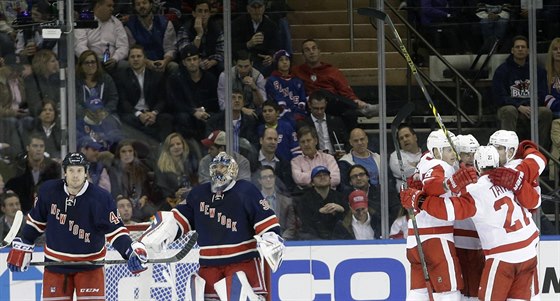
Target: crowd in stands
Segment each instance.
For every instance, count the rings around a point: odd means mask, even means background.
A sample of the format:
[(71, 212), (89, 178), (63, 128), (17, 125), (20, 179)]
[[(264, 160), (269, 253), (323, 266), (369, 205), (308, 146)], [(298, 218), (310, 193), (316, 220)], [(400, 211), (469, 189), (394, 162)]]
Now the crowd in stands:
[[(380, 155), (371, 145), (368, 135), (356, 122), (358, 116), (372, 117), (378, 114), (378, 107), (358, 98), (340, 69), (322, 60), (319, 42), (311, 38), (298, 45), (306, 62), (291, 67), (293, 52), (286, 18), (282, 11), (267, 11), (276, 1), (251, 0), (236, 1), (232, 29), (234, 61), (230, 75), (233, 86), (231, 99), (225, 93), (223, 22), (219, 2), (210, 0), (167, 1), (164, 7), (152, 0), (134, 0), (131, 8), (115, 0), (94, 0), (92, 5), (76, 2), (80, 15), (90, 8), (98, 27), (74, 29), (75, 45), (67, 50), (76, 53), (76, 99), (67, 100), (75, 102), (78, 148), (89, 160), (89, 181), (109, 191), (115, 199), (125, 223), (145, 222), (158, 210), (169, 210), (185, 199), (193, 186), (209, 181), (209, 165), (213, 157), (226, 149), (227, 137), (232, 136), (233, 155), (239, 166), (238, 179), (253, 181), (278, 214), (285, 239), (373, 239), (381, 236)], [(67, 101), (60, 91), (58, 42), (44, 39), (33, 28), (8, 26), (23, 14), (0, 10), (5, 22), (0, 24), (0, 155), (0, 188), (3, 216), (0, 235), (16, 207), (27, 213), (32, 207), (37, 189), (45, 180), (61, 178), (61, 102)], [(502, 106), (498, 113), (502, 128), (510, 130), (526, 129), (529, 119), (527, 39), (515, 38), (509, 60), (495, 72), (494, 85), (496, 103)], [(560, 41), (556, 38), (551, 45), (546, 69), (539, 69), (539, 88), (541, 144), (560, 154), (560, 122), (552, 117), (560, 114), (560, 74)], [(412, 126), (401, 126), (398, 133), (406, 177), (412, 175), (422, 153), (419, 141)], [(403, 216), (398, 196), (401, 172), (394, 153), (389, 160), (392, 173), (389, 188), (389, 223), (402, 223)], [(42, 22), (49, 13), (48, 1), (33, 1), (31, 22)], [(226, 133), (225, 108), (231, 108), (233, 122), (231, 133)], [(7, 40), (12, 47), (4, 47)]]

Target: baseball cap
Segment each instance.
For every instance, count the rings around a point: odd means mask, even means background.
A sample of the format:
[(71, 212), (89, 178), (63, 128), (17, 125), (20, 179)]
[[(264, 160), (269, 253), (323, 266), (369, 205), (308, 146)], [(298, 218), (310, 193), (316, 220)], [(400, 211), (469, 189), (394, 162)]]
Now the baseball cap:
[(352, 209), (355, 210), (361, 208), (368, 208), (368, 200), (367, 196), (365, 192), (361, 190), (355, 190), (349, 194), (348, 199), (349, 204)]
[(327, 167), (323, 166), (316, 166), (316, 167), (312, 169), (311, 175), (311, 179), (312, 179), (320, 173), (326, 173), (330, 175), (330, 172)]
[(97, 99), (93, 99), (88, 102), (86, 102), (86, 109), (92, 112), (95, 112), (99, 110), (104, 109), (104, 105), (102, 101), (100, 99), (96, 98)]
[(181, 50), (180, 55), (181, 60), (185, 60), (184, 59), (192, 56), (199, 55), (199, 51), (197, 47), (192, 44), (190, 44)]
[(102, 149), (103, 147), (104, 146), (95, 141), (91, 140), (87, 141), (83, 144), (83, 147), (88, 148), (90, 148), (98, 151)]
[(249, 0), (248, 3), (249, 6), (252, 6), (256, 4), (263, 5), (264, 5), (264, 0)]
[(226, 136), (224, 131), (221, 131), (217, 130), (212, 132), (209, 136), (201, 141), (201, 142), (204, 146), (209, 147), (215, 144), (220, 145), (226, 145)]
[(291, 57), (291, 55), (285, 50), (281, 49), (276, 52), (273, 57), (273, 60), (275, 64), (278, 64), (279, 59), (283, 56), (286, 56), (289, 60)]

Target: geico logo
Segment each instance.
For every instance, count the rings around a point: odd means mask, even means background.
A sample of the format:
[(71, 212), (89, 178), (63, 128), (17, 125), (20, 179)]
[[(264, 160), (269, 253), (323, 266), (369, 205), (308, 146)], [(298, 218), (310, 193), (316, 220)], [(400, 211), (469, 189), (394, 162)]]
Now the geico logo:
[(82, 293), (96, 293), (100, 291), (100, 289), (98, 288), (81, 288), (80, 291)]
[[(319, 300), (346, 300), (365, 299), (355, 296), (367, 290), (376, 296), (367, 295), (367, 299), (390, 300), (406, 300), (406, 269), (399, 260), (391, 258), (359, 258), (345, 260), (338, 263), (315, 260), (285, 260), (277, 272), (272, 274), (272, 300), (281, 300), (293, 295), (295, 286), (298, 292), (306, 291), (311, 292), (310, 299)], [(387, 283), (385, 291), (371, 291), (369, 285), (381, 281)], [(327, 279), (334, 289), (332, 293), (325, 293), (323, 284)], [(311, 276), (310, 281), (302, 281), (302, 275)], [(361, 285), (367, 283), (367, 288)]]

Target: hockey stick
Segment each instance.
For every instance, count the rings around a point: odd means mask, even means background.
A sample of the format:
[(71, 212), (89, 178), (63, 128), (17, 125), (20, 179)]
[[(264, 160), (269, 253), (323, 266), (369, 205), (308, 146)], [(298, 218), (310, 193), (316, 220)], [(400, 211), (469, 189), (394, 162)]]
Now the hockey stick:
[[(403, 163), (400, 145), (398, 139), (398, 128), (407, 116), (411, 114), (414, 109), (414, 103), (409, 102), (399, 110), (391, 125), (391, 131), (394, 145), (398, 160), (401, 176), (403, 190), (407, 188), (407, 180), (404, 171), (404, 165)], [(428, 292), (429, 300), (434, 301), (433, 290), (427, 268), (427, 264), (425, 258), (421, 241), (415, 216), (413, 209), (408, 209), (407, 212), (412, 224), (415, 237), (417, 244), (417, 248), (422, 268), (422, 270)]]
[(8, 246), (11, 245), (11, 244), (13, 240), (16, 236), (19, 231), (24, 217), (22, 211), (18, 210), (15, 215), (12, 225), (12, 226), (1, 243), (0, 244), (0, 249)]
[[(112, 260), (90, 261), (65, 261), (31, 262), (30, 265), (35, 266), (52, 266), (75, 265), (107, 265), (124, 264), (128, 263), (128, 260), (120, 259), (118, 260)], [(198, 234), (197, 232), (193, 232), (188, 241), (185, 245), (178, 253), (173, 256), (165, 258), (153, 259), (148, 259), (147, 263), (157, 264), (166, 263), (174, 263), (179, 261), (183, 259), (192, 249), (197, 242)]]
[(447, 130), (439, 113), (438, 112), (432, 99), (428, 92), (426, 87), (418, 71), (416, 66), (410, 56), (394, 24), (389, 16), (384, 11), (369, 7), (357, 9), (358, 14), (369, 17), (372, 17), (386, 22), (389, 26), (396, 42), (397, 42), (400, 49), (403, 55), (423, 94), (426, 99), (438, 125), (442, 129), (454, 152), (457, 158), (460, 159), (453, 142)]

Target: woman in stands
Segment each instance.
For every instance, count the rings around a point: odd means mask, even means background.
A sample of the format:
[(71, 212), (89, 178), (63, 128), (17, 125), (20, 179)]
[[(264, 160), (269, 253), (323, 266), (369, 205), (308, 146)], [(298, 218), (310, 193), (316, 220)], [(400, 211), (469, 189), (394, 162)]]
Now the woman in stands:
[(115, 155), (113, 163), (109, 170), (109, 174), (111, 183), (111, 193), (115, 198), (119, 195), (130, 199), (133, 204), (133, 220), (140, 222), (148, 221), (149, 217), (153, 215), (160, 207), (161, 203), (160, 198), (156, 196), (150, 182), (149, 173), (152, 171), (138, 157), (133, 140), (125, 139), (118, 143), (115, 151)]
[[(556, 37), (550, 44), (545, 65), (547, 73), (548, 93), (545, 99), (545, 103), (548, 108), (550, 108), (553, 113), (554, 119), (551, 126), (551, 140), (552, 142), (551, 153), (557, 160), (560, 156), (560, 118), (560, 93), (560, 37)], [(549, 177), (552, 181), (556, 172), (554, 161), (550, 160), (549, 163)]]
[(168, 135), (163, 143), (155, 171), (156, 184), (169, 204), (174, 207), (179, 202), (184, 199), (193, 186), (198, 184), (198, 178), (197, 174), (198, 166), (198, 161), (195, 155), (191, 152), (188, 144), (181, 134), (175, 132)]
[(59, 63), (56, 55), (52, 50), (44, 49), (39, 51), (33, 56), (32, 63), (32, 74), (26, 77), (25, 82), (25, 92), (30, 116), (37, 117), (41, 111), (43, 100), (48, 99), (54, 100), (56, 104), (60, 104), (60, 96)]

